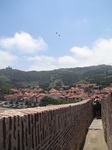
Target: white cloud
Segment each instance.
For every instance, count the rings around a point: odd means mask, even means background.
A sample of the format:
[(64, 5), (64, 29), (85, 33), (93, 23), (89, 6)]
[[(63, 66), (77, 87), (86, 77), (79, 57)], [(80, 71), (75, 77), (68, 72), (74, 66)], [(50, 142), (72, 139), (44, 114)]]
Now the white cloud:
[(12, 66), (14, 62), (18, 59), (15, 55), (12, 55), (7, 52), (0, 51), (0, 69), (5, 68), (9, 66)]
[(97, 40), (94, 44), (93, 50), (94, 54), (94, 56), (96, 60), (95, 62), (98, 64), (100, 63), (101, 65), (101, 63), (108, 64), (112, 65), (112, 56), (111, 58), (112, 54), (112, 39), (107, 39), (109, 40), (104, 39), (101, 39)]
[(95, 65), (103, 64), (112, 65), (112, 39), (98, 39), (98, 40), (94, 42), (92, 48), (86, 47), (88, 46), (80, 47), (74, 47), (71, 49), (72, 55), (73, 56), (64, 56), (59, 58), (58, 61), (60, 65), (60, 66), (67, 67), (67, 66), (70, 67), (70, 66), (73, 67), (79, 67)]
[(74, 67), (75, 64), (77, 64), (77, 60), (74, 58), (70, 56), (62, 56), (64, 57), (60, 57), (58, 60), (59, 66), (62, 68)]
[(71, 50), (71, 52), (76, 56), (73, 56), (79, 59), (80, 58), (81, 59), (85, 59), (92, 56), (93, 52), (86, 46), (85, 46), (81, 48), (79, 47), (73, 47)]
[[(14, 37), (15, 38), (4, 38), (0, 39), (0, 47), (2, 48), (0, 52), (0, 57), (1, 55), (0, 62), (0, 68), (3, 68), (9, 66), (13, 66), (16, 68), (18, 68), (18, 66), (16, 67), (17, 64), (21, 64), (21, 62), (23, 63), (22, 66), (26, 70), (35, 70), (39, 71), (44, 70), (51, 70), (61, 68), (81, 67), (95, 65), (103, 64), (112, 65), (112, 57), (111, 59), (112, 53), (112, 39), (100, 39), (96, 40), (90, 48), (88, 46), (78, 47), (75, 46), (70, 49), (70, 55), (66, 55), (61, 57), (56, 58), (53, 56), (49, 57), (49, 56), (40, 55), (36, 56), (35, 52), (39, 51), (40, 50), (46, 49), (47, 45), (43, 40), (42, 38), (34, 39), (27, 33), (23, 32), (20, 34), (16, 33)], [(19, 54), (15, 53), (17, 56), (14, 55), (12, 49), (15, 50), (19, 50), (26, 53), (25, 55), (22, 53)], [(32, 57), (27, 57), (30, 55), (26, 55), (29, 53), (31, 53), (35, 54), (30, 56)]]
[(34, 53), (38, 51), (47, 49), (47, 45), (44, 41), (42, 37), (37, 38), (39, 39), (34, 39), (30, 34), (23, 32), (22, 33), (18, 34), (20, 33), (15, 33), (14, 37), (4, 38), (0, 39), (0, 44), (1, 48), (4, 48), (6, 50), (18, 50), (22, 52), (23, 53)]
[(58, 66), (54, 65), (56, 61), (55, 58), (46, 56), (41, 55), (43, 56), (28, 57), (27, 60), (31, 62), (33, 64), (27, 69), (30, 70), (39, 70), (37, 71), (46, 70), (52, 70), (58, 68), (56, 67)]
[(71, 48), (70, 53), (71, 51), (71, 57), (70, 55), (66, 56), (63, 56), (56, 59), (56, 58), (45, 56), (41, 56), (29, 57), (27, 60), (31, 62), (32, 64), (29, 68), (28, 70), (39, 70), (37, 71), (44, 70), (51, 70), (60, 68), (81, 67), (94, 65), (98, 65), (103, 64), (112, 65), (112, 57), (111, 59), (112, 53), (112, 39), (99, 39), (93, 43), (92, 48), (86, 47), (88, 46), (80, 47), (76, 47), (76, 46)]

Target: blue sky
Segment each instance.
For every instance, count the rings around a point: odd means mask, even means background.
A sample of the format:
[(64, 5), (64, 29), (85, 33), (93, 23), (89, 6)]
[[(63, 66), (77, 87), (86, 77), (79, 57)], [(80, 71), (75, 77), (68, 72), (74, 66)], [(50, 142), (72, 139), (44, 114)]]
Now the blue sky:
[(21, 0), (17, 1), (13, 0), (8, 1), (4, 0), (0, 0), (0, 69), (10, 66), (15, 69), (23, 70), (27, 71), (31, 70), (35, 70), (39, 71), (44, 70), (51, 70), (61, 68), (68, 68), (81, 67), (95, 65), (103, 64), (112, 65), (112, 58), (111, 60), (112, 52), (112, 16), (111, 18), (112, 10), (111, 8), (112, 4), (112, 0), (69, 0), (56, 0), (58, 1), (51, 0)]

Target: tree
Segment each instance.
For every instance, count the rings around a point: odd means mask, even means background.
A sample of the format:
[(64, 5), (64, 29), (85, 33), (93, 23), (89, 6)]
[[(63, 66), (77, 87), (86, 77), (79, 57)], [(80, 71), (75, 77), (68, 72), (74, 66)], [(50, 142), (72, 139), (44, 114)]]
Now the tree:
[(66, 104), (66, 102), (63, 102), (53, 98), (45, 96), (45, 98), (44, 96), (39, 105), (40, 106), (45, 106), (53, 104), (52, 105)]

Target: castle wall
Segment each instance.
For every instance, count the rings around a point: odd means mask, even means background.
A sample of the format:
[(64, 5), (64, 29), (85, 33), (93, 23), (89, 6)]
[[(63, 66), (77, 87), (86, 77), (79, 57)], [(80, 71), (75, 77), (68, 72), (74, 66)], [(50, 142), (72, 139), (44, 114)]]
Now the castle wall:
[(102, 108), (102, 119), (104, 131), (105, 140), (107, 143), (109, 150), (112, 150), (112, 93), (111, 93), (104, 99), (103, 99), (101, 104)]
[(56, 106), (52, 106), (33, 108), (17, 110), (7, 110), (2, 113), (0, 113), (0, 150), (79, 150), (83, 143), (86, 133), (87, 129), (89, 125), (93, 119), (93, 115), (92, 100), (86, 100), (81, 102), (73, 104), (60, 105)]

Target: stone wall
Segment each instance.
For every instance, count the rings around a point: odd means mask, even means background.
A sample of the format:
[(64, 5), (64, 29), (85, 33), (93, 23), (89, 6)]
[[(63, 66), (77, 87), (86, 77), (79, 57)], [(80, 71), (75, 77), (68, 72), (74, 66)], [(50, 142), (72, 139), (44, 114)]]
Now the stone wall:
[(75, 104), (69, 104), (65, 105), (51, 106), (34, 108), (19, 110), (7, 110), (1, 113), (0, 114), (0, 150), (79, 150), (82, 146), (86, 133), (87, 129), (91, 122), (93, 118), (92, 100), (86, 100)]
[(103, 98), (101, 105), (102, 103), (101, 107), (102, 105), (102, 119), (104, 131), (105, 140), (107, 143), (109, 150), (112, 150), (112, 93), (110, 93), (104, 100)]

